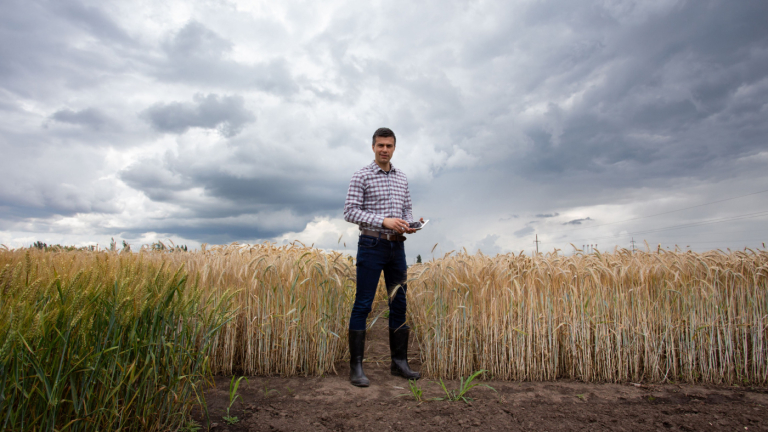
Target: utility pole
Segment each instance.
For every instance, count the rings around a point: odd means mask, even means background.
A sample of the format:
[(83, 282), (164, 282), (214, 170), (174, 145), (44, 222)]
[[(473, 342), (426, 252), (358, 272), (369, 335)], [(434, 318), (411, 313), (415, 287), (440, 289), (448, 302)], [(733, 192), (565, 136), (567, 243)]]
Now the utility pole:
[(631, 243), (632, 247), (632, 252), (635, 253), (635, 243), (636, 243), (632, 237)]
[(537, 256), (539, 253), (539, 245), (540, 241), (538, 241), (538, 237), (536, 233), (535, 245), (536, 243), (536, 250)]

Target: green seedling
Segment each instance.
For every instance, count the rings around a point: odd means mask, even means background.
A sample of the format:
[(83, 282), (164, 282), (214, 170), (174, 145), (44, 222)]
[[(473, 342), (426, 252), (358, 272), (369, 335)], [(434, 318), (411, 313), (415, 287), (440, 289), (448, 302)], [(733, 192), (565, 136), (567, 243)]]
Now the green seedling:
[(263, 393), (264, 393), (264, 397), (267, 398), (273, 393), (282, 394), (276, 389), (269, 389), (268, 387), (268, 383), (265, 383)]
[(203, 427), (193, 420), (189, 420), (180, 430), (184, 432), (196, 432), (198, 431)]
[(238, 416), (230, 416), (230, 410), (233, 405), (238, 398), (241, 398), (241, 396), (237, 394), (237, 390), (242, 380), (244, 379), (248, 381), (246, 377), (242, 376), (235, 381), (234, 375), (230, 383), (229, 392), (229, 405), (227, 408), (227, 415), (222, 418), (227, 424), (232, 425), (239, 422)]
[(410, 393), (405, 393), (397, 396), (412, 396), (420, 405), (423, 401), (423, 390), (418, 384), (415, 380), (410, 380), (408, 381)]
[(585, 398), (584, 394), (577, 394), (576, 397), (582, 400), (586, 399)]
[(486, 384), (482, 384), (474, 381), (477, 377), (487, 370), (478, 370), (465, 380), (460, 376), (460, 385), (457, 390), (449, 391), (442, 380), (440, 378), (440, 384), (446, 396), (441, 398), (435, 398), (435, 400), (460, 401), (459, 400), (469, 403), (473, 399), (467, 396), (467, 394), (471, 389), (479, 385), (487, 387), (495, 392), (497, 390)]

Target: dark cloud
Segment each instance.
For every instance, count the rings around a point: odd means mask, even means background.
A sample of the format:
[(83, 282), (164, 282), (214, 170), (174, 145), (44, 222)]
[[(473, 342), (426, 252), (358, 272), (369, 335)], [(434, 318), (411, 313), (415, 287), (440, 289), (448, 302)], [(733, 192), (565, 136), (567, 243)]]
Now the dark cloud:
[[(173, 205), (178, 209), (168, 216), (174, 221), (150, 229), (146, 224), (133, 230), (139, 232), (170, 232), (200, 241), (211, 241), (212, 237), (203, 235), (206, 227), (211, 227), (210, 235), (221, 240), (233, 241), (239, 238), (268, 238), (290, 231), (300, 231), (317, 216), (341, 217), (348, 182), (352, 172), (344, 172), (321, 166), (307, 166), (300, 161), (292, 160), (281, 153), (266, 149), (263, 144), (254, 144), (247, 138), (237, 138), (237, 142), (230, 142), (229, 152), (220, 152), (213, 161), (198, 148), (188, 148), (179, 154), (170, 152), (159, 158), (144, 159), (131, 165), (118, 173), (118, 177), (130, 187), (141, 192), (154, 202)], [(237, 166), (253, 167), (246, 174), (235, 171)], [(233, 218), (243, 223), (232, 223)]]
[(146, 50), (121, 27), (109, 13), (105, 12), (100, 5), (88, 5), (76, 0), (65, 0), (54, 2), (32, 0), (28, 1), (9, 0), (4, 2), (0, 22), (0, 76), (0, 87), (14, 95), (37, 100), (48, 106), (63, 105), (58, 97), (68, 90), (82, 91), (98, 86), (135, 65), (135, 61), (146, 56)]
[(280, 95), (289, 96), (297, 92), (299, 88), (293, 77), (286, 60), (281, 58), (248, 64), (231, 60), (226, 56), (232, 49), (232, 42), (222, 37), (199, 22), (191, 21), (167, 40), (162, 47), (167, 59), (156, 64), (155, 76), (165, 81), (201, 84), (222, 88), (255, 89)]
[[(162, 6), (114, 2), (8, 0), (0, 17), (0, 163), (5, 178), (0, 188), (0, 231), (109, 233), (115, 229), (142, 238), (155, 231), (211, 242), (266, 238), (301, 229), (314, 218), (339, 216), (350, 174), (370, 159), (368, 138), (375, 128), (387, 124), (399, 134), (395, 163), (409, 172), (415, 211), (435, 221), (408, 244), (426, 254), (436, 242), (447, 251), (467, 245), (508, 248), (533, 245), (523, 238), (535, 232), (554, 247), (548, 228), (565, 230), (559, 213), (540, 213), (534, 220), (514, 218), (552, 207), (566, 214), (588, 214), (608, 224), (612, 215), (644, 213), (637, 203), (661, 202), (655, 212), (668, 211), (675, 202), (696, 203), (733, 195), (765, 180), (766, 104), (768, 97), (768, 3), (759, 1), (657, 2), (573, 2), (550, 0), (532, 2), (448, 2), (441, 5), (386, 3), (373, 10), (362, 4), (310, 5), (281, 4), (278, 11), (252, 14), (208, 2), (189, 1), (182, 24)], [(583, 238), (631, 228), (630, 224), (592, 230), (591, 217), (564, 222), (584, 229)], [(193, 129), (218, 130), (221, 134), (185, 133)]]
[(224, 137), (232, 137), (240, 133), (245, 125), (256, 120), (255, 115), (245, 108), (244, 98), (240, 96), (226, 96), (220, 97), (215, 94), (204, 95), (198, 94), (193, 97), (193, 102), (189, 103), (182, 102), (158, 103), (150, 107), (141, 113), (141, 117), (147, 120), (156, 131), (181, 134), (193, 127), (198, 127), (208, 129), (217, 129)]
[(589, 217), (586, 218), (576, 219), (563, 223), (563, 225), (581, 225), (582, 223), (583, 222), (590, 221), (594, 220)]
[(110, 118), (99, 110), (94, 108), (87, 108), (79, 111), (74, 111), (70, 109), (63, 109), (55, 112), (50, 118), (59, 122), (82, 126), (95, 130), (99, 130), (111, 124), (112, 122)]
[(133, 40), (123, 28), (116, 24), (112, 17), (97, 7), (86, 5), (79, 1), (64, 0), (51, 3), (52, 12), (58, 15), (73, 25), (78, 27), (87, 33), (100, 40), (107, 41), (116, 42), (120, 44), (131, 45), (136, 44)]
[(224, 244), (236, 241), (258, 243), (291, 231), (301, 231), (311, 219), (293, 218), (288, 215), (262, 215), (258, 217), (250, 218), (193, 219), (181, 222), (159, 221), (150, 221), (140, 227), (133, 227), (125, 228), (117, 227), (103, 231), (106, 233), (118, 231), (121, 237), (129, 239), (139, 238), (149, 233), (161, 233), (171, 237), (190, 239), (201, 243), (218, 244)]
[(524, 237), (534, 232), (535, 231), (533, 227), (528, 226), (514, 232), (515, 237), (520, 238)]

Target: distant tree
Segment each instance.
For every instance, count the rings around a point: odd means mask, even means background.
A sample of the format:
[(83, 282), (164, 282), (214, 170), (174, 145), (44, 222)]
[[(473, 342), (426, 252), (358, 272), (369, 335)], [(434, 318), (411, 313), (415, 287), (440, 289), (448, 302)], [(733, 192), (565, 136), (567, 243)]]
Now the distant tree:
[(418, 257), (417, 258), (416, 263), (420, 263), (418, 264), (422, 263), (422, 259), (420, 254), (416, 256)]
[(131, 246), (124, 240), (122, 241), (123, 247), (123, 252), (131, 252)]
[(109, 249), (111, 252), (115, 252), (117, 247), (117, 244), (113, 237), (112, 236)]

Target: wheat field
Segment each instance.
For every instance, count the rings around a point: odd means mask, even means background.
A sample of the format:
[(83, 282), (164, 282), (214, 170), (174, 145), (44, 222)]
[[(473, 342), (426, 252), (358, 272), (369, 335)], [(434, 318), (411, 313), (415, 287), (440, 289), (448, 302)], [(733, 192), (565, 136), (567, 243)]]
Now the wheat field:
[(705, 252), (633, 252), (618, 249), (612, 253), (561, 255), (557, 253), (528, 256), (511, 254), (492, 257), (458, 253), (412, 268), (409, 275), (409, 314), (419, 341), (424, 372), (429, 377), (456, 378), (484, 368), (488, 378), (508, 380), (550, 380), (565, 378), (594, 382), (698, 382), (722, 384), (768, 384), (768, 255), (767, 251)]
[(211, 366), (214, 373), (229, 375), (235, 373), (249, 375), (319, 375), (334, 370), (334, 363), (341, 359), (346, 349), (346, 337), (348, 317), (355, 295), (354, 267), (348, 258), (337, 252), (326, 252), (294, 243), (280, 247), (269, 244), (203, 247), (201, 253), (183, 253), (171, 254), (173, 261), (185, 265), (188, 270), (198, 275), (200, 288), (207, 292), (221, 294), (228, 290), (234, 293), (233, 301), (237, 308), (233, 320), (225, 325), (215, 339)]
[(206, 409), (201, 394), (212, 374), (269, 375), (320, 375), (330, 372), (346, 351), (346, 321), (354, 296), (354, 272), (348, 257), (297, 245), (278, 247), (269, 244), (253, 246), (216, 246), (196, 253), (148, 251), (133, 253), (25, 249), (0, 251), (0, 378), (0, 430), (169, 430), (185, 425), (194, 404)]
[[(355, 266), (352, 257), (296, 244), (279, 246), (267, 244), (205, 247), (199, 252), (142, 250), (138, 253), (26, 249), (0, 250), (0, 411), (2, 430), (97, 429), (164, 430), (185, 425), (193, 405), (204, 405), (199, 396), (212, 374), (314, 376), (335, 372), (333, 365), (347, 357), (347, 324), (355, 293)], [(752, 385), (768, 385), (768, 253), (764, 250), (689, 252), (615, 250), (611, 253), (518, 255), (452, 254), (409, 268), (409, 322), (419, 346), (424, 377), (450, 379), (486, 370), (485, 379), (516, 380), (578, 379), (588, 382), (677, 382)], [(375, 303), (383, 306), (385, 290), (380, 289)]]

